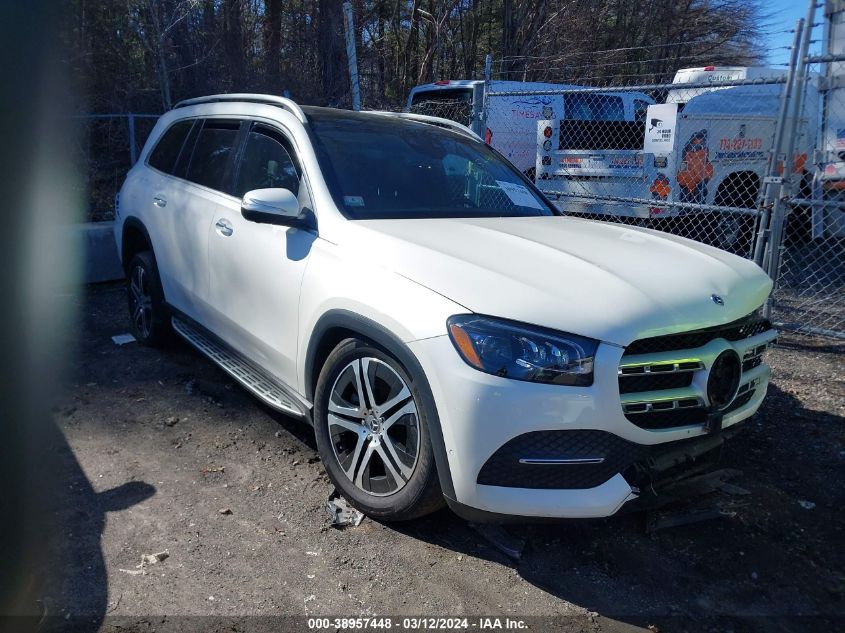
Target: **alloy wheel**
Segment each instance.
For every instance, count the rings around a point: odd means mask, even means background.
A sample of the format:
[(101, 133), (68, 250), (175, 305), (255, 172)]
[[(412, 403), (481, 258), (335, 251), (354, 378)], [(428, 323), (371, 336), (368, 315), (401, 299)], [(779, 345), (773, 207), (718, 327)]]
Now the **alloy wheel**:
[(379, 496), (394, 494), (405, 486), (413, 474), (419, 458), (420, 444), (420, 431), (417, 407), (411, 392), (404, 379), (386, 362), (371, 356), (350, 361), (341, 371), (331, 388), (328, 406), (328, 428), (334, 454), (344, 474), (356, 487), (369, 494)]
[(721, 220), (720, 224), (721, 244), (722, 248), (730, 248), (738, 243), (741, 235), (741, 226), (739, 220), (733, 217), (726, 217)]
[(130, 311), (134, 326), (139, 334), (144, 338), (149, 338), (152, 327), (152, 297), (150, 291), (148, 278), (145, 269), (141, 266), (135, 266), (131, 274), (129, 287), (130, 293)]

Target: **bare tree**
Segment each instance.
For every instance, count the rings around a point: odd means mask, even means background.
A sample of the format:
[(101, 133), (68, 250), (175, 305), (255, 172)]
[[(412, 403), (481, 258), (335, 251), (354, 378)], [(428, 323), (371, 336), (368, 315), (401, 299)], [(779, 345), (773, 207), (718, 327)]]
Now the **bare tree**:
[(320, 76), (323, 96), (327, 102), (335, 105), (341, 103), (347, 86), (346, 73), (345, 47), (343, 37), (343, 22), (342, 3), (338, 0), (319, 0), (318, 9), (318, 47), (320, 63)]
[[(384, 107), (401, 103), (413, 85), (439, 79), (479, 78), (487, 52), (494, 54), (496, 77), (520, 80), (539, 80), (597, 85), (669, 80), (679, 67), (715, 64), (753, 65), (763, 59), (760, 0), (451, 0), (353, 0), (363, 103)], [(177, 98), (237, 89), (279, 92), (288, 88), (297, 99), (322, 104), (349, 105), (341, 2), (337, 0), (100, 0), (67, 0), (75, 8), (65, 30), (72, 54), (67, 61), (69, 70), (86, 78), (87, 102), (105, 107), (134, 109), (169, 108)]]
[(168, 111), (172, 106), (171, 83), (168, 59), (171, 47), (170, 36), (174, 29), (195, 10), (199, 7), (199, 0), (140, 0), (137, 2), (138, 30), (142, 41), (155, 58), (163, 108)]

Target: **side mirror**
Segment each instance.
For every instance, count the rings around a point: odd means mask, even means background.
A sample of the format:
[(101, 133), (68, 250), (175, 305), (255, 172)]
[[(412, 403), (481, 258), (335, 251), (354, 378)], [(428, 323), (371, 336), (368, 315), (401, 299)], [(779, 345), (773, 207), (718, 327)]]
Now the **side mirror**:
[(266, 188), (249, 191), (243, 196), (241, 204), (241, 213), (245, 219), (253, 222), (278, 225), (293, 226), (301, 224), (299, 200), (290, 190), (282, 188)]

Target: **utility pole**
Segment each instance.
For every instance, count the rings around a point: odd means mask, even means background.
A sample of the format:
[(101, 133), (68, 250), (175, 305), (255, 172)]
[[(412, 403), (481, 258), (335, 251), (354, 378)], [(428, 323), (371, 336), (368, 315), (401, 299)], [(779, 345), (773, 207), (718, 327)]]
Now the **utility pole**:
[(343, 3), (345, 19), (344, 21), (346, 45), (351, 88), (352, 92), (352, 104), (353, 110), (358, 111), (361, 109), (360, 89), (358, 76), (354, 26), (352, 8), (351, 2), (347, 1)]

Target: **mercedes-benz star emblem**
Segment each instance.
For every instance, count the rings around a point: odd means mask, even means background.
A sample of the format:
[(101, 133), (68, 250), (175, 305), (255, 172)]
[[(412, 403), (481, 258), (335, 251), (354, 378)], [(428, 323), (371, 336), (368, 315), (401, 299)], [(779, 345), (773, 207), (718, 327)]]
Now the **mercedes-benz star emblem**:
[(711, 299), (715, 304), (720, 306), (724, 306), (724, 301), (722, 297), (716, 294), (711, 294)]
[(721, 411), (728, 407), (735, 397), (738, 390), (742, 371), (742, 365), (738, 354), (733, 350), (724, 350), (716, 359), (711, 368), (707, 384), (707, 394), (712, 410)]

